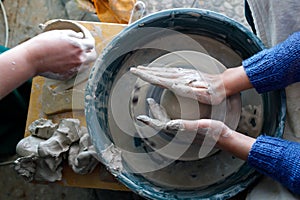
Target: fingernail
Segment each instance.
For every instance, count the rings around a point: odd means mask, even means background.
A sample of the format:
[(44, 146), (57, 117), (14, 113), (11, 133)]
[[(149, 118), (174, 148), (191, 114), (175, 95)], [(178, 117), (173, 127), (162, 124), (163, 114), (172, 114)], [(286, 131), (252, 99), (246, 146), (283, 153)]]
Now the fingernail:
[(142, 65), (138, 65), (137, 68), (137, 69), (142, 68), (146, 68), (146, 67)]
[(76, 32), (77, 37), (81, 39), (85, 38), (84, 37), (84, 34), (81, 32)]
[(151, 105), (156, 103), (154, 99), (152, 98), (147, 98), (147, 102), (150, 106)]
[(131, 72), (135, 72), (136, 70), (136, 68), (135, 67), (131, 67), (130, 70)]
[(166, 129), (170, 131), (184, 131), (185, 129), (185, 127), (181, 120), (173, 120), (169, 122), (168, 122), (166, 126)]
[(149, 123), (150, 120), (148, 116), (144, 115), (141, 115), (137, 116), (136, 120), (137, 118), (137, 120), (142, 122), (146, 124), (150, 124)]

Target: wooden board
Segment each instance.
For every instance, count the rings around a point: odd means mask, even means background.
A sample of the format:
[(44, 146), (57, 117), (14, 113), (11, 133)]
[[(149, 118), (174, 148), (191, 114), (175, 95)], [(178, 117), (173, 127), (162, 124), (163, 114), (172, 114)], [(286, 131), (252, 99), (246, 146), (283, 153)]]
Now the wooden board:
[[(101, 164), (90, 174), (86, 175), (80, 175), (73, 172), (72, 169), (65, 164), (63, 171), (63, 176), (62, 181), (56, 182), (58, 183), (67, 186), (94, 188), (116, 190), (128, 190), (125, 186), (117, 181), (106, 169), (106, 167)], [(80, 120), (82, 125), (86, 127), (86, 123), (84, 114), (84, 110), (70, 111), (52, 115), (47, 115), (43, 112), (42, 107), (42, 101), (43, 89), (46, 79), (42, 77), (35, 77), (32, 83), (32, 87), (26, 125), (25, 137), (29, 135), (28, 127), (31, 123), (37, 119), (42, 118), (52, 119), (56, 123), (63, 118), (76, 118)], [(105, 46), (122, 30), (126, 27), (126, 25), (118, 24), (106, 23), (84, 22), (78, 22), (87, 28), (91, 32), (94, 37), (96, 41), (96, 50), (99, 56)], [(92, 67), (93, 63), (89, 66)]]

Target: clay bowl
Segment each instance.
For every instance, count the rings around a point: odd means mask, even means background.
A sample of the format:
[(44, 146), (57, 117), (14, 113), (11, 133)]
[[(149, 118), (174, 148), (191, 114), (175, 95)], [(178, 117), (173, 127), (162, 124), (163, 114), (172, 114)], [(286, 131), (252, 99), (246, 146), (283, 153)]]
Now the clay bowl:
[[(98, 59), (91, 71), (86, 90), (85, 103), (85, 111), (88, 130), (101, 161), (115, 177), (133, 191), (149, 199), (199, 199), (203, 198), (216, 199), (226, 199), (232, 197), (246, 188), (259, 177), (258, 173), (241, 160), (224, 151), (220, 151), (201, 159), (183, 159), (162, 154), (159, 150), (169, 145), (156, 149), (151, 146), (151, 142), (157, 142), (161, 136), (146, 127), (139, 133), (137, 129), (136, 115), (147, 112), (147, 105), (144, 100), (148, 95), (159, 96), (155, 94), (156, 90), (161, 95), (158, 99), (163, 101), (168, 95), (166, 91), (158, 89), (157, 87), (145, 84), (140, 87), (135, 87), (140, 81), (128, 71), (131, 66), (143, 65), (147, 66), (156, 60), (172, 52), (189, 51), (204, 53), (215, 59), (227, 68), (240, 66), (242, 61), (264, 48), (259, 39), (251, 32), (240, 24), (220, 14), (204, 10), (194, 9), (171, 9), (150, 15), (128, 26), (107, 46)], [(255, 90), (247, 90), (240, 94), (240, 110), (237, 130), (256, 138), (261, 133), (277, 137), (282, 136), (285, 114), (284, 91), (277, 91), (259, 95)], [(133, 98), (137, 90), (145, 92), (137, 98)], [(134, 110), (134, 104), (140, 105), (141, 110)], [(153, 137), (159, 137), (152, 141)]]
[(61, 19), (55, 19), (47, 21), (45, 24), (40, 25), (43, 30), (43, 32), (54, 30), (68, 30), (66, 29), (72, 30), (76, 32), (80, 32), (83, 33), (83, 37), (89, 36), (90, 38), (91, 36), (91, 34), (88, 29), (83, 26), (80, 24), (74, 21), (67, 20)]

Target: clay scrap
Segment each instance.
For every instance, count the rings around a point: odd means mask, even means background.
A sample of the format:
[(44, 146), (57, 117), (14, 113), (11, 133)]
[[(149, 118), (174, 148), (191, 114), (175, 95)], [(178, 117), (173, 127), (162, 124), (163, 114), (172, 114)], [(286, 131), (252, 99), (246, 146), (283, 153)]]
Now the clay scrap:
[(43, 181), (52, 182), (62, 180), (63, 161), (66, 160), (75, 173), (82, 174), (87, 174), (93, 171), (99, 162), (98, 156), (92, 144), (86, 127), (81, 126), (78, 119), (69, 118), (61, 119), (57, 125), (50, 120), (41, 118), (33, 122), (29, 127), (31, 135), (22, 139), (18, 144), (16, 148), (17, 154), (21, 156), (14, 163), (14, 170), (27, 181)]

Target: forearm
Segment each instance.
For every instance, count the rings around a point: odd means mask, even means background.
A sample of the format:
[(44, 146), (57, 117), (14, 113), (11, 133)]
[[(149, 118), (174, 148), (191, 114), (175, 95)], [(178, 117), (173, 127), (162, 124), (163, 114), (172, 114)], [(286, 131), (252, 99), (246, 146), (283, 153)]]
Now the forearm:
[(278, 181), (284, 185), (296, 194), (300, 194), (300, 144), (296, 142), (287, 141), (280, 138), (271, 137), (267, 136), (259, 136), (256, 140), (252, 147), (248, 157), (248, 164), (263, 174), (268, 176)]
[(22, 44), (18, 46), (5, 52), (0, 55), (0, 64), (1, 62), (0, 69), (0, 99), (1, 99), (17, 87), (19, 86), (27, 80), (34, 76), (36, 74), (35, 67), (33, 64), (29, 54), (26, 47), (26, 44)]
[(221, 78), (223, 80), (223, 84), (226, 92), (226, 96), (230, 96), (237, 93), (242, 91), (253, 87), (245, 71), (243, 66), (239, 66), (241, 67), (231, 68), (228, 69), (222, 73)]
[(229, 96), (239, 92), (253, 87), (260, 93), (283, 88), (290, 84), (300, 81), (300, 31), (291, 36), (285, 41), (270, 49), (267, 49), (260, 52), (246, 60), (243, 61), (243, 65), (239, 67), (227, 69), (221, 76), (226, 92), (226, 96)]
[(255, 168), (255, 169), (263, 174), (268, 176), (278, 181), (295, 193), (300, 195), (300, 174), (299, 170), (300, 166), (300, 144), (296, 142), (292, 142), (288, 141), (278, 138), (266, 136), (260, 136), (256, 139), (247, 136), (234, 131), (230, 134), (226, 134), (225, 136), (220, 135), (219, 139), (216, 144), (218, 148), (228, 152), (241, 159), (246, 160), (250, 166)]
[(253, 144), (255, 143), (255, 139), (245, 135), (238, 132), (232, 131), (232, 133), (225, 136), (223, 136), (221, 135), (216, 144), (218, 147), (219, 148), (225, 151), (229, 152), (239, 158), (245, 160), (247, 160), (248, 156)]
[(283, 42), (277, 45), (270, 49), (266, 49), (249, 58), (242, 63), (245, 69), (245, 71), (254, 88), (260, 93), (266, 92), (278, 89), (282, 89), (287, 86), (293, 83), (300, 81), (300, 32), (296, 32), (288, 38)]
[[(192, 132), (196, 130), (200, 138), (203, 139), (207, 134), (211, 135), (216, 142), (216, 147), (228, 152), (246, 161), (253, 144), (255, 143), (255, 139), (238, 132), (232, 130), (228, 127), (222, 122), (217, 120), (204, 119), (196, 120), (185, 120), (179, 119), (181, 120), (173, 120), (166, 125), (172, 125), (177, 128), (180, 127), (181, 130), (190, 131)], [(166, 129), (173, 130), (172, 126)]]

